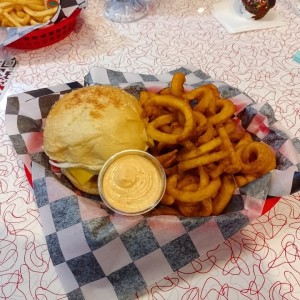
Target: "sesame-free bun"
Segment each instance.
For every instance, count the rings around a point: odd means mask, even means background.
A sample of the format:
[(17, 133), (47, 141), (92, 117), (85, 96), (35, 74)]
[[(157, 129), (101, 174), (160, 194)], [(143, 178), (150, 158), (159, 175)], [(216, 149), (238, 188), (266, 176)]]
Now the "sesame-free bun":
[(51, 160), (61, 163), (68, 163), (81, 165), (93, 170), (100, 170), (105, 161), (114, 154), (120, 151), (128, 149), (133, 149), (146, 150), (148, 146), (148, 139), (145, 124), (141, 116), (142, 109), (137, 99), (132, 95), (116, 87), (110, 86), (97, 86), (84, 87), (71, 92), (62, 96), (52, 107), (46, 119), (43, 136), (43, 144), (44, 150)]

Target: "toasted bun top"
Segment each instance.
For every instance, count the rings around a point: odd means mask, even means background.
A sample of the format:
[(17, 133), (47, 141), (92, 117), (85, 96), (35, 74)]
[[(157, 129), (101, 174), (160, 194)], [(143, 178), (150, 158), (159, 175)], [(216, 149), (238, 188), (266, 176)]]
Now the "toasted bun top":
[(61, 97), (52, 107), (47, 117), (44, 129), (44, 149), (49, 158), (56, 161), (72, 163), (89, 166), (93, 169), (100, 169), (104, 162), (112, 155), (120, 151), (127, 149), (133, 149), (146, 150), (148, 145), (148, 141), (145, 124), (141, 116), (142, 109), (136, 98), (132, 95), (116, 87), (108, 86), (92, 86), (80, 88)]

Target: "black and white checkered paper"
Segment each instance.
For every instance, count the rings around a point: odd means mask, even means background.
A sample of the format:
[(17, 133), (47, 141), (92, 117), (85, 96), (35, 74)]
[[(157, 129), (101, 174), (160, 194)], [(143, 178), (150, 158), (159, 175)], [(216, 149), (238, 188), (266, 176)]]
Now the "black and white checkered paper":
[(276, 196), (287, 195), (300, 190), (299, 167), (300, 140), (288, 136), (276, 120), (272, 108), (267, 104), (256, 104), (245, 94), (221, 81), (217, 81), (191, 65), (158, 76), (118, 72), (95, 66), (84, 79), (84, 85), (103, 84), (116, 85), (137, 96), (142, 89), (158, 91), (168, 85), (174, 73), (180, 71), (186, 74), (186, 87), (190, 88), (209, 83), (215, 84), (223, 97), (231, 99), (237, 107), (237, 116), (241, 119), (243, 126), (253, 134), (256, 140), (261, 140), (271, 145), (276, 152), (277, 160), (277, 169), (242, 188), (233, 196), (223, 215), (218, 216), (191, 218), (172, 216), (155, 216), (147, 215), (131, 217), (118, 215), (105, 208), (100, 197), (84, 194), (75, 189), (65, 177), (52, 172), (47, 157), (43, 151), (42, 144), (43, 124), (53, 103), (59, 99), (60, 95), (82, 86), (78, 82), (29, 92), (13, 96), (8, 99), (6, 113), (6, 124), (7, 130), (16, 150), (32, 174), (33, 187), (51, 259), (69, 299), (132, 299), (136, 292), (172, 273), (226, 240), (244, 227), (252, 220), (260, 216), (268, 200), (268, 195)]
[(0, 103), (4, 96), (10, 84), (11, 78), (12, 80), (13, 73), (17, 64), (17, 62), (15, 58), (10, 56), (10, 55), (7, 54), (3, 56), (5, 57), (0, 58)]

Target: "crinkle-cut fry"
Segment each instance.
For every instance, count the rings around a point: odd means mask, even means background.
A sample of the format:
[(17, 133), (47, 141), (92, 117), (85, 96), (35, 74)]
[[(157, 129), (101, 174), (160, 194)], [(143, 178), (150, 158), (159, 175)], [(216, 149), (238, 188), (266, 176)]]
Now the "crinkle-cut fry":
[(222, 139), (219, 137), (218, 137), (211, 139), (211, 140), (204, 144), (202, 144), (198, 147), (194, 149), (187, 151), (186, 150), (186, 149), (183, 150), (178, 153), (178, 161), (183, 161), (185, 160), (194, 158), (210, 152), (214, 150), (221, 145), (222, 145)]
[(226, 122), (229, 119), (234, 115), (235, 111), (235, 107), (233, 103), (229, 100), (225, 99), (217, 99), (216, 101), (216, 105), (218, 113), (215, 114), (209, 117), (208, 120), (212, 123), (210, 124), (215, 125)]
[[(178, 135), (174, 134), (166, 134), (156, 129), (160, 126), (157, 126), (156, 122), (157, 119), (148, 124), (147, 129), (148, 135), (154, 140), (171, 144), (175, 144), (179, 142), (184, 140), (190, 136), (194, 127), (194, 121), (191, 107), (186, 103), (175, 97), (167, 95), (158, 95), (160, 96), (153, 97), (149, 100), (150, 104), (161, 106), (169, 106), (174, 108), (182, 112), (184, 116), (185, 120), (184, 129), (183, 127), (182, 133)], [(169, 124), (167, 123), (161, 124), (162, 125)]]
[(31, 16), (35, 18), (36, 17), (44, 17), (49, 15), (53, 15), (52, 16), (57, 12), (58, 8), (59, 7), (55, 7), (47, 9), (40, 11), (34, 11), (28, 7), (26, 6), (24, 6), (24, 12), (25, 12)]
[(182, 161), (178, 163), (178, 168), (180, 172), (184, 172), (184, 171), (202, 166), (215, 162), (219, 161), (229, 156), (229, 153), (225, 151), (221, 150), (221, 151), (209, 153), (210, 154), (205, 154), (197, 157)]
[(171, 95), (175, 96), (173, 97), (181, 98), (184, 92), (184, 84), (186, 80), (185, 76), (186, 75), (180, 72), (179, 72), (174, 74), (172, 79), (171, 82), (170, 87)]
[(229, 152), (229, 158), (228, 156), (229, 162), (230, 162), (228, 166), (225, 167), (224, 171), (229, 174), (231, 174), (236, 173), (240, 171), (242, 167), (241, 168), (241, 163), (240, 159), (237, 155), (236, 153), (233, 145), (229, 138), (229, 137), (224, 127), (223, 126), (219, 126), (217, 129), (217, 130), (222, 141), (223, 149), (227, 152)]
[(212, 207), (213, 205), (212, 213), (213, 215), (217, 215), (221, 214), (229, 202), (231, 198), (234, 193), (236, 186), (234, 178), (232, 175), (224, 175), (221, 180), (222, 182), (221, 186), (217, 194), (212, 200)]

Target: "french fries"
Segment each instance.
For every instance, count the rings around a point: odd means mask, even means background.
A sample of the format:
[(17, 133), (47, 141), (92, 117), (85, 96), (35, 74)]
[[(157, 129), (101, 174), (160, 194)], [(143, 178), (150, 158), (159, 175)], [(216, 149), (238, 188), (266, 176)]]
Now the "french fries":
[(0, 23), (2, 27), (18, 27), (30, 25), (34, 25), (38, 24), (45, 23), (51, 19), (58, 10), (58, 5), (50, 8), (46, 7), (43, 0), (0, 0)]
[(266, 143), (253, 141), (251, 135), (243, 129), (235, 115), (235, 106), (229, 99), (222, 99), (216, 86), (209, 84), (188, 91), (184, 90), (185, 75), (181, 73), (175, 73), (169, 86), (156, 94), (144, 91), (140, 95), (141, 105), (143, 109), (143, 116), (147, 122), (147, 134), (153, 141), (153, 146), (150, 151), (164, 167), (167, 177), (166, 191), (160, 206), (153, 211), (153, 215), (167, 214), (191, 217), (217, 215), (222, 214), (236, 189), (250, 182), (272, 170), (276, 167), (276, 158), (271, 148)]

